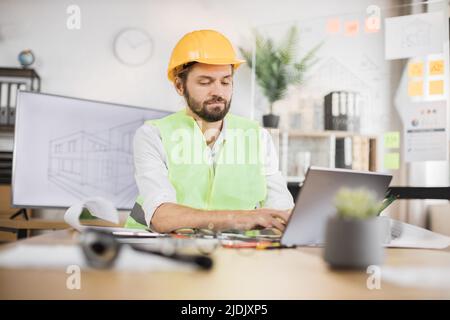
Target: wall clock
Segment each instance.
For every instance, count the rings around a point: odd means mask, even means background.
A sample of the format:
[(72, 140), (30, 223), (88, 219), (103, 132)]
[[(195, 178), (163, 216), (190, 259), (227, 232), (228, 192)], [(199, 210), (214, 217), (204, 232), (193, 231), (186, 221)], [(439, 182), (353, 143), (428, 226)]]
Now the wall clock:
[(114, 53), (116, 58), (122, 63), (129, 66), (139, 66), (145, 64), (149, 60), (152, 55), (153, 49), (153, 43), (151, 38), (149, 34), (144, 30), (136, 28), (127, 28), (118, 33), (114, 41)]

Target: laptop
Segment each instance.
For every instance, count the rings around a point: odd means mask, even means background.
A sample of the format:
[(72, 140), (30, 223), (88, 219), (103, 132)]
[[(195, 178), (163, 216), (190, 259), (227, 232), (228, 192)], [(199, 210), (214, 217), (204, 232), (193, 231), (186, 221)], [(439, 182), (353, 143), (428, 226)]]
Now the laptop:
[(348, 188), (355, 189), (364, 188), (373, 192), (377, 200), (382, 201), (385, 197), (387, 190), (392, 178), (391, 175), (382, 173), (341, 169), (332, 169), (312, 166), (308, 170), (303, 184), (295, 202), (295, 206), (284, 231), (281, 238), (281, 245), (286, 246), (310, 246), (323, 245), (325, 242), (325, 228), (328, 218), (336, 213), (334, 203), (334, 199), (338, 191), (342, 188)]

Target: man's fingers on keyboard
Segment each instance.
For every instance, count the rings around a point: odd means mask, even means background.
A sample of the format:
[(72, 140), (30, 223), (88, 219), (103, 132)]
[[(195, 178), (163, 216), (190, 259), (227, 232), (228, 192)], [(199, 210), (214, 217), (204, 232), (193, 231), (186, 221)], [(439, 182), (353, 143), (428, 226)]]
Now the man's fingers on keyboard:
[(289, 216), (289, 214), (285, 211), (274, 211), (274, 214), (273, 212), (272, 216), (281, 220), (285, 225), (288, 220)]
[(285, 225), (278, 220), (280, 219), (274, 218), (273, 218), (271, 222), (272, 225), (276, 228), (281, 231), (284, 231), (285, 227)]

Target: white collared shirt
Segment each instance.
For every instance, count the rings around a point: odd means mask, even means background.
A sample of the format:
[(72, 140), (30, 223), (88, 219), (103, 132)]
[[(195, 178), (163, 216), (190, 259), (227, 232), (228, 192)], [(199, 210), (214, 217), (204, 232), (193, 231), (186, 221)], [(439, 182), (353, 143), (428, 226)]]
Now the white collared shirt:
[[(163, 146), (160, 133), (158, 128), (150, 124), (143, 124), (136, 132), (134, 139), (134, 155), (135, 177), (139, 193), (143, 198), (143, 208), (147, 225), (149, 225), (155, 210), (162, 204), (166, 202), (177, 203), (175, 189), (171, 183), (168, 176), (167, 156)], [(263, 155), (265, 155), (264, 161), (267, 189), (267, 195), (264, 203), (264, 207), (273, 209), (284, 210), (293, 208), (294, 204), (292, 196), (288, 190), (286, 181), (279, 170), (278, 159), (277, 153), (272, 139), (267, 129), (261, 128), (260, 132), (260, 136)], [(226, 119), (224, 119), (222, 129), (217, 139), (211, 148), (207, 148), (208, 156), (215, 169), (215, 165), (219, 151), (222, 147), (226, 134)]]

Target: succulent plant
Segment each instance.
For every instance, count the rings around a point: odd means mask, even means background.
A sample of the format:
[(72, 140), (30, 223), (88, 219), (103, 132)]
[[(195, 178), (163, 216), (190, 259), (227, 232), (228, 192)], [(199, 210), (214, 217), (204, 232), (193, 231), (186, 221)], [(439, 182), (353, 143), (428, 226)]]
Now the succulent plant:
[(334, 203), (337, 210), (337, 214), (341, 217), (346, 218), (367, 219), (368, 218), (374, 217), (382, 210), (383, 206), (383, 202), (377, 201), (376, 197), (374, 193), (366, 189), (357, 189), (341, 188), (336, 195)]

